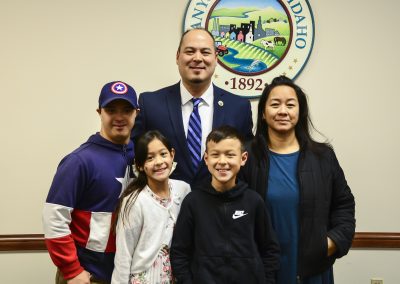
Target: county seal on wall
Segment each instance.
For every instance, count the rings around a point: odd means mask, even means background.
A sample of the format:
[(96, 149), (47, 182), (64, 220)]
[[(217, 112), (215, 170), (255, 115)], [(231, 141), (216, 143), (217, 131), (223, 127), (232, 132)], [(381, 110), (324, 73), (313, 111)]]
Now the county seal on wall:
[(304, 67), (311, 53), (314, 40), (314, 22), (311, 8), (307, 0), (193, 0), (188, 3), (183, 26), (184, 31), (198, 27), (204, 27), (214, 35), (218, 59), (218, 64), (213, 80), (215, 84), (235, 94), (251, 98), (260, 96), (265, 83), (269, 83), (274, 77), (281, 75), (294, 79), (298, 76)]

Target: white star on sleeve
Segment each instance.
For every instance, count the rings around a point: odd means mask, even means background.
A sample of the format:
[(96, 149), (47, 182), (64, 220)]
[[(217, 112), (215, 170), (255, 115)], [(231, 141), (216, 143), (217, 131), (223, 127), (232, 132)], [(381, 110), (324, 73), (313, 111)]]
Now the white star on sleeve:
[(133, 178), (131, 178), (129, 174), (130, 170), (128, 169), (131, 167), (127, 166), (126, 168), (125, 175), (123, 178), (116, 178), (117, 181), (121, 183), (121, 190), (120, 194), (118, 198), (120, 198), (123, 193), (130, 183), (132, 182)]

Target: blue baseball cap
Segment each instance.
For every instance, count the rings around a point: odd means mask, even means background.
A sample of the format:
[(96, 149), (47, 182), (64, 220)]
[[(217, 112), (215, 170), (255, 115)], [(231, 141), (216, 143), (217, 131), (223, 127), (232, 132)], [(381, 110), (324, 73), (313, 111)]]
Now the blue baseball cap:
[(135, 90), (129, 85), (121, 81), (114, 81), (108, 83), (104, 85), (101, 91), (99, 98), (99, 107), (104, 108), (108, 104), (113, 101), (119, 99), (124, 100), (130, 103), (134, 109), (138, 109), (139, 107), (137, 101), (137, 96)]

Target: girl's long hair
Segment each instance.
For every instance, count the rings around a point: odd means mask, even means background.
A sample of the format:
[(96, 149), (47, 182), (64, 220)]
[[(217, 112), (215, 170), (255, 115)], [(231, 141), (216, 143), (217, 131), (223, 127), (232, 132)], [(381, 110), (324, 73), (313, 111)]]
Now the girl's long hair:
[(254, 155), (262, 160), (263, 159), (267, 159), (268, 151), (267, 153), (269, 143), (268, 126), (264, 117), (265, 106), (272, 89), (278, 86), (288, 86), (294, 89), (299, 103), (299, 118), (295, 128), (295, 134), (301, 149), (309, 149), (318, 154), (325, 148), (332, 146), (327, 142), (318, 142), (313, 139), (311, 135), (311, 129), (322, 135), (314, 126), (310, 117), (307, 97), (303, 90), (290, 79), (284, 76), (280, 76), (273, 79), (271, 83), (265, 87), (259, 100), (258, 106), (257, 123), (257, 127), (253, 147), (254, 151), (258, 154)]
[[(134, 162), (135, 169), (138, 174), (134, 179), (128, 186), (122, 194), (117, 207), (115, 214), (115, 220), (113, 226), (114, 232), (119, 218), (121, 218), (120, 223), (121, 221), (124, 225), (126, 221), (130, 222), (127, 217), (129, 212), (137, 198), (140, 192), (144, 189), (147, 184), (147, 177), (143, 169), (147, 158), (148, 152), (148, 147), (149, 143), (156, 139), (162, 142), (162, 143), (168, 150), (171, 154), (172, 148), (170, 143), (165, 136), (156, 130), (151, 130), (141, 135), (136, 141), (134, 148), (135, 157)], [(126, 204), (122, 206), (124, 198), (127, 197)]]

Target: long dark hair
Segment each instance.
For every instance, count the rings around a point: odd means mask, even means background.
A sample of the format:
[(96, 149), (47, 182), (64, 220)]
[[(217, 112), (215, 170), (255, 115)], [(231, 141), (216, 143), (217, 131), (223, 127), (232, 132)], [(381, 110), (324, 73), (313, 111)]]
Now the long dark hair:
[(301, 149), (307, 148), (316, 153), (320, 153), (326, 146), (331, 147), (329, 143), (325, 142), (321, 143), (314, 140), (311, 135), (311, 129), (322, 135), (314, 126), (310, 117), (307, 97), (303, 90), (290, 79), (284, 76), (279, 76), (272, 80), (271, 84), (266, 85), (259, 100), (258, 107), (257, 122), (257, 126), (253, 148), (258, 154), (256, 157), (267, 159), (267, 148), (269, 144), (268, 126), (264, 117), (265, 106), (272, 89), (278, 86), (288, 86), (294, 89), (299, 103), (299, 118), (295, 128), (295, 134)]
[[(120, 214), (123, 209), (120, 221), (124, 223), (127, 219), (127, 216), (132, 206), (136, 200), (139, 194), (144, 188), (147, 184), (147, 177), (143, 169), (147, 158), (148, 152), (148, 147), (149, 143), (156, 139), (162, 142), (162, 143), (168, 150), (171, 154), (172, 148), (170, 143), (166, 137), (156, 130), (151, 130), (143, 134), (136, 140), (134, 148), (135, 158), (134, 164), (136, 171), (138, 174), (136, 178), (130, 183), (121, 196), (119, 203), (116, 210), (114, 226), (112, 227), (115, 229)], [(121, 206), (125, 197), (128, 197), (124, 207)]]

